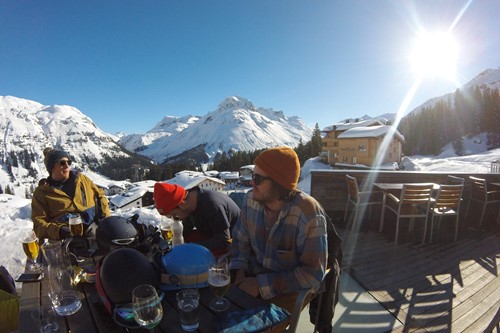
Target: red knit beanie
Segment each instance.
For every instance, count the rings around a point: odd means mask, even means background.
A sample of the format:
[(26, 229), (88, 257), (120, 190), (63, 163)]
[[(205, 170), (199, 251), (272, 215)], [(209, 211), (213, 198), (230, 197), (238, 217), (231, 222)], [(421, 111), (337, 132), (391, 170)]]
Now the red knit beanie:
[(296, 189), (297, 184), (300, 174), (300, 163), (297, 155), (293, 149), (288, 147), (279, 147), (275, 148), (272, 148), (265, 151), (258, 155), (254, 162), (254, 164), (260, 168), (271, 178), (277, 183), (287, 189), (292, 190)]
[(154, 187), (154, 197), (155, 205), (158, 211), (162, 216), (169, 213), (177, 207), (184, 199), (186, 194), (186, 190), (182, 187), (176, 184), (160, 183), (156, 183)]

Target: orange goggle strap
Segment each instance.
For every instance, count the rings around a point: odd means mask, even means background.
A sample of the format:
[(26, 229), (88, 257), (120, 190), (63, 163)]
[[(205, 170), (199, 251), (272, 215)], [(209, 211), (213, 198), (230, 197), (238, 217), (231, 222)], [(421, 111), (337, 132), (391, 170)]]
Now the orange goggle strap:
[(199, 283), (208, 281), (208, 272), (204, 272), (199, 274), (193, 275), (195, 274), (186, 275), (161, 273), (160, 284), (168, 284), (175, 285), (180, 287), (185, 286), (196, 285)]

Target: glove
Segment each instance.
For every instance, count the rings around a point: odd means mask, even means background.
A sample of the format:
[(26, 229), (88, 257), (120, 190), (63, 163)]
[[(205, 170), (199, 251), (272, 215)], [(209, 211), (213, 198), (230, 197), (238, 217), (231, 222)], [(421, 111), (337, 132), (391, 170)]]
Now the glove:
[(62, 239), (66, 239), (70, 234), (70, 230), (68, 226), (62, 226), (59, 230), (59, 238)]

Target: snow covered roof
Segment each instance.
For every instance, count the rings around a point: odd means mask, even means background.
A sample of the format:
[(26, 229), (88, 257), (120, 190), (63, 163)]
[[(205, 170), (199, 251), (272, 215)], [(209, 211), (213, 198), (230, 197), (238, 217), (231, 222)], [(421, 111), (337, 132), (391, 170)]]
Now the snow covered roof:
[(376, 138), (384, 136), (387, 134), (393, 135), (401, 141), (404, 141), (404, 137), (397, 129), (392, 126), (386, 125), (377, 125), (379, 126), (361, 127), (357, 127), (347, 130), (338, 136), (339, 139), (348, 138), (363, 138), (374, 137)]
[(140, 185), (142, 186), (135, 186), (131, 188), (131, 189), (124, 193), (119, 195), (113, 196), (109, 199), (110, 202), (117, 207), (122, 207), (129, 203), (141, 198), (146, 192), (153, 192), (152, 188), (148, 186)]
[(197, 186), (207, 179), (225, 186), (225, 182), (217, 178), (207, 176), (200, 172), (184, 170), (176, 173), (175, 177), (168, 180), (166, 182), (179, 185), (185, 188), (185, 189), (189, 189)]
[(325, 128), (324, 128), (322, 132), (330, 132), (334, 130), (334, 128), (338, 131), (344, 131), (357, 127), (366, 127), (376, 125), (384, 125), (384, 123), (379, 119), (366, 119), (368, 120), (363, 120), (356, 122), (347, 122), (337, 123), (332, 125)]

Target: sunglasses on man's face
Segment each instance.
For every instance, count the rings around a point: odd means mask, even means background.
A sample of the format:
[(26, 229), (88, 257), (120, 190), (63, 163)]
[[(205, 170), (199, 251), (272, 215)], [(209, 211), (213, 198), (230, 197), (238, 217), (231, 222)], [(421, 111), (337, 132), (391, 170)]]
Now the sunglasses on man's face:
[(72, 163), (72, 161), (70, 160), (60, 160), (59, 162), (60, 166), (65, 166), (67, 164), (69, 167)]
[(255, 185), (260, 185), (262, 181), (267, 180), (272, 180), (272, 178), (265, 176), (261, 176), (263, 175), (253, 173), (252, 176), (252, 181), (253, 181)]

